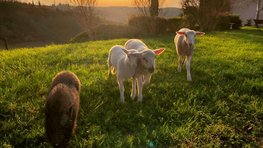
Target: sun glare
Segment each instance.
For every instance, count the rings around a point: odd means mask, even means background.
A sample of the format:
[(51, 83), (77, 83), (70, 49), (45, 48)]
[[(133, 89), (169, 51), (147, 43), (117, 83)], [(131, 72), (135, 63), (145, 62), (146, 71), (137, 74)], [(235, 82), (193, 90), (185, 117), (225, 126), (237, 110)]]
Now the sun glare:
[(107, 0), (99, 0), (98, 2), (98, 6), (132, 6), (132, 0), (109, 0), (111, 1)]
[[(132, 7), (133, 5), (133, 0), (97, 0), (97, 6), (107, 7), (108, 6), (127, 6)], [(60, 3), (65, 4), (71, 3), (70, 2), (70, 0), (20, 0), (23, 2), (31, 3), (32, 1), (36, 3), (40, 2), (39, 1), (43, 4), (49, 5), (56, 4), (56, 5)], [(165, 2), (163, 6), (161, 7), (180, 7), (180, 0), (165, 0)]]

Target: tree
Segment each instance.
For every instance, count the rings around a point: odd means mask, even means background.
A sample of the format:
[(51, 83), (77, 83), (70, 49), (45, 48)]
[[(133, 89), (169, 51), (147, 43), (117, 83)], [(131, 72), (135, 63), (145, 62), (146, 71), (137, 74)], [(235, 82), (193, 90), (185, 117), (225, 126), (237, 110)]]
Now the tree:
[(148, 16), (158, 16), (160, 11), (160, 6), (162, 6), (164, 4), (165, 0), (133, 0), (133, 3), (137, 8), (141, 14), (141, 15)]
[[(261, 12), (262, 12), (263, 8), (263, 0), (235, 0), (235, 6), (236, 5), (239, 7), (243, 7), (248, 4), (251, 4), (251, 2), (255, 4), (256, 2), (256, 8), (255, 19), (258, 20)], [(234, 3), (234, 0), (232, 0), (233, 1)]]
[(258, 20), (261, 12), (263, 9), (263, 4), (262, 0), (253, 0), (257, 2), (256, 12), (255, 19)]
[(189, 27), (192, 28), (197, 25), (200, 25), (199, 16), (199, 4), (200, 0), (182, 0), (181, 4), (182, 6), (183, 12), (183, 16), (186, 21), (187, 19), (186, 23), (187, 22)]
[(77, 7), (76, 11), (77, 15), (77, 20), (78, 18), (79, 23), (82, 27), (83, 29), (87, 31), (91, 39), (93, 38), (92, 34), (91, 29), (94, 25), (94, 16), (95, 18), (94, 9), (95, 5), (96, 7), (97, 1), (98, 0), (70, 0), (72, 4), (76, 5)]
[(258, 27), (258, 22), (259, 24), (260, 19), (259, 19), (261, 11), (263, 10), (263, 4), (262, 0), (248, 0), (245, 2), (252, 2), (250, 1), (255, 2), (256, 2), (256, 6), (257, 4), (256, 8), (256, 12), (254, 22), (255, 20), (255, 26)]
[(158, 16), (159, 14), (159, 0), (151, 0), (150, 11), (150, 15), (153, 16)]
[(5, 38), (1, 38), (0, 36), (0, 40), (2, 40), (5, 46), (6, 50), (8, 50), (7, 40)]
[(150, 6), (150, 0), (134, 0), (133, 3), (137, 8), (140, 14), (145, 16), (149, 16), (149, 10), (148, 10)]
[(216, 23), (217, 25), (218, 17), (220, 16), (229, 13), (230, 9), (230, 1), (228, 0), (200, 0), (200, 4), (199, 9), (200, 13), (199, 19), (200, 17), (200, 24), (202, 29), (207, 30), (211, 30), (215, 29)]
[(186, 17), (186, 19), (191, 21), (190, 24), (195, 25), (195, 24), (199, 25), (201, 30), (213, 30), (215, 27), (217, 23), (218, 17), (229, 12), (230, 8), (230, 0), (182, 0), (182, 5), (185, 17)]
[(236, 1), (232, 0), (234, 3), (235, 7), (243, 8), (247, 6), (246, 5), (256, 4), (255, 16), (254, 17), (255, 24), (258, 28), (258, 24), (257, 23), (261, 21), (263, 18), (260, 18), (260, 15), (263, 9), (263, 0), (234, 0)]

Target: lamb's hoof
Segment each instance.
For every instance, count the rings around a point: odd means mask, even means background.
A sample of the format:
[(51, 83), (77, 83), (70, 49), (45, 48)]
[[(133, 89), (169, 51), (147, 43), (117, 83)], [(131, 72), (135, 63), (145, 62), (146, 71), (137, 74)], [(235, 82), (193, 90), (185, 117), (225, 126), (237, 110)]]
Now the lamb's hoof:
[(120, 101), (121, 103), (125, 103), (125, 99), (124, 98), (120, 98)]
[(191, 75), (187, 75), (187, 79), (189, 82), (193, 80), (192, 79)]
[(131, 94), (130, 96), (132, 100), (134, 100), (136, 96), (136, 92), (135, 94)]
[(142, 98), (144, 97), (138, 97), (137, 103), (138, 102), (142, 103), (140, 102), (142, 102)]
[(181, 72), (181, 68), (180, 71), (178, 68), (177, 72), (180, 73)]
[(187, 78), (187, 81), (192, 82), (192, 78)]

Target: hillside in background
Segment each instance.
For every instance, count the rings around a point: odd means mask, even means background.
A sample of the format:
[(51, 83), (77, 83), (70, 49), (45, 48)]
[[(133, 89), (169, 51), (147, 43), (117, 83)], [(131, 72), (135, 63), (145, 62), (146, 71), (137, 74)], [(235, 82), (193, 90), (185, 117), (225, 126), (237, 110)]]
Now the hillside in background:
[[(74, 8), (66, 4), (60, 4), (56, 6), (44, 6), (37, 4), (36, 5), (16, 2), (12, 2), (0, 1), (0, 38), (6, 38), (9, 44), (17, 43), (26, 42), (66, 42), (77, 34), (85, 30), (84, 28), (81, 28), (74, 15)], [(95, 8), (97, 19), (96, 25), (101, 24), (127, 24), (128, 20), (131, 16), (138, 15), (138, 12), (136, 8), (128, 7), (99, 7)], [(166, 8), (161, 10), (161, 16), (170, 17), (178, 16), (181, 11), (177, 8)], [(0, 48), (4, 45), (0, 42)]]
[(76, 34), (82, 30), (71, 13), (67, 11), (63, 11), (56, 9), (52, 7), (44, 6), (32, 5), (15, 2), (7, 3), (9, 2), (0, 2), (0, 37), (5, 38), (10, 42), (16, 42), (39, 41), (50, 41), (59, 42), (64, 41), (69, 39)]

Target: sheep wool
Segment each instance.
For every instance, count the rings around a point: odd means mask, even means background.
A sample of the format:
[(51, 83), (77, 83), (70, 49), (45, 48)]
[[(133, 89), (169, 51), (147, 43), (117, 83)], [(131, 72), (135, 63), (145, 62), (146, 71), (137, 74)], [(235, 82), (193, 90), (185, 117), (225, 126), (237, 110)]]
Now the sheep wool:
[(62, 71), (55, 76), (52, 82), (50, 91), (46, 100), (45, 109), (45, 128), (48, 141), (55, 147), (67, 147), (70, 139), (75, 131), (77, 124), (77, 118), (79, 110), (79, 104), (80, 96), (79, 98), (80, 88), (80, 81), (77, 76), (73, 73), (68, 71)]
[(174, 42), (175, 44), (178, 57), (178, 72), (181, 72), (181, 67), (183, 64), (184, 63), (182, 59), (183, 59), (183, 56), (186, 56), (186, 61), (187, 79), (188, 81), (192, 81), (192, 79), (190, 71), (190, 64), (192, 57), (195, 45), (195, 36), (197, 35), (201, 36), (205, 34), (206, 33), (202, 32), (191, 30), (187, 28), (183, 28), (178, 31), (177, 31), (176, 35), (174, 39)]

